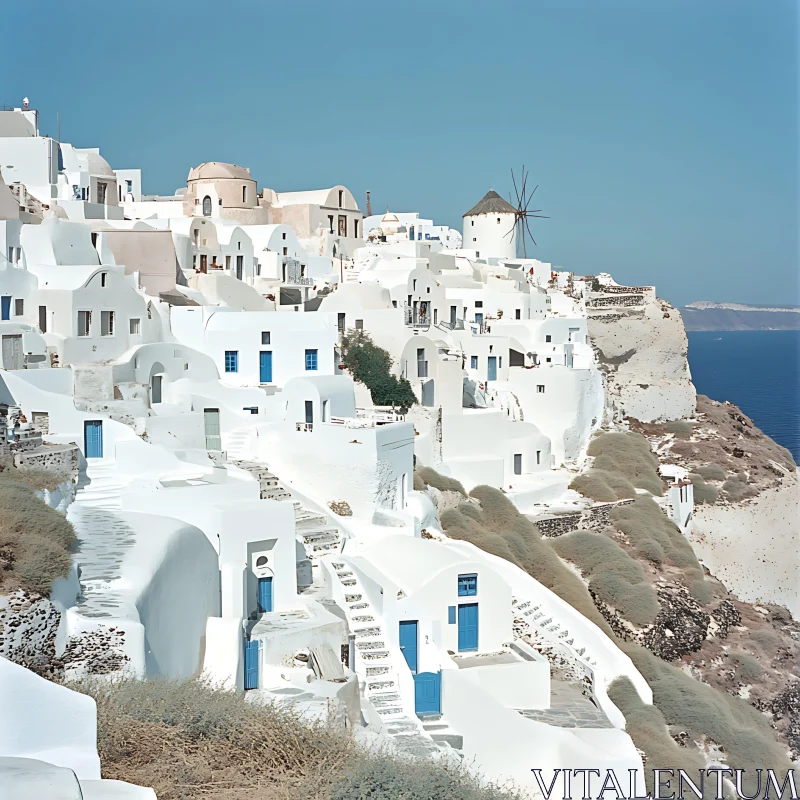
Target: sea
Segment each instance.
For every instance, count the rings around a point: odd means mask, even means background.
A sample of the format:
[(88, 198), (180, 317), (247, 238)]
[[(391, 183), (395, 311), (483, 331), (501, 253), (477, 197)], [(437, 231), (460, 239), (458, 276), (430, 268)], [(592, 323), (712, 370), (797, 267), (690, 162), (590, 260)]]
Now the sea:
[(689, 345), (688, 358), (694, 384), (698, 392), (718, 401), (728, 400), (736, 405), (755, 422), (757, 426), (777, 442), (791, 451), (796, 462), (800, 464), (800, 330), (759, 330), (755, 331), (708, 331), (688, 332)]

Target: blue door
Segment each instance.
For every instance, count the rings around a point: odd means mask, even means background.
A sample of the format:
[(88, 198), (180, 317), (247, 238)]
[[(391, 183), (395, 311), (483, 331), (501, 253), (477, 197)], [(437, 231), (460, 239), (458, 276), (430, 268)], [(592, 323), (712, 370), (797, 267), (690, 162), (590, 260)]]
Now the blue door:
[(84, 450), (86, 458), (103, 458), (103, 446), (102, 421), (85, 421), (84, 426)]
[(419, 716), (441, 713), (441, 673), (426, 673), (414, 674), (415, 692), (415, 713)]
[(0, 299), (0, 308), (1, 312), (0, 316), (2, 320), (10, 320), (11, 296), (2, 296)]
[(418, 621), (401, 621), (399, 624), (399, 638), (400, 648), (412, 673), (416, 673), (418, 661)]
[(467, 651), (473, 651), (478, 649), (478, 603), (458, 605), (458, 649), (460, 652)]
[(244, 689), (258, 689), (259, 660), (259, 640), (246, 640), (244, 644), (245, 652)]
[(260, 612), (271, 612), (273, 609), (273, 594), (272, 577), (258, 578), (258, 604)]
[(272, 383), (272, 351), (260, 351), (260, 383)]
[(482, 325), (483, 321), (483, 313), (481, 312), (476, 312), (475, 315), (475, 323)]
[(488, 356), (488, 364), (487, 379), (490, 381), (497, 381), (497, 356)]

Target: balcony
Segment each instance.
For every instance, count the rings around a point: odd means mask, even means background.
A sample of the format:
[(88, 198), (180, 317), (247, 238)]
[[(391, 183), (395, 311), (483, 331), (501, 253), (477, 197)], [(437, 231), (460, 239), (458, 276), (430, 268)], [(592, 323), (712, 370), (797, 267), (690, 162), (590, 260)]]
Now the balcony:
[(430, 328), (432, 322), (430, 312), (426, 309), (421, 309), (416, 305), (410, 306), (405, 302), (404, 307), (405, 324), (414, 328), (426, 329)]

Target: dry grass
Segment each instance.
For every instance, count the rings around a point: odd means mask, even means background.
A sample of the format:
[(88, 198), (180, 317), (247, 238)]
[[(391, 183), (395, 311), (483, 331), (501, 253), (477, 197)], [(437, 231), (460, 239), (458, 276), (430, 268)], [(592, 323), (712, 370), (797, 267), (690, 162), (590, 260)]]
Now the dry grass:
[(415, 483), (418, 476), (422, 483), (432, 486), (441, 491), (455, 491), (466, 497), (466, 493), (462, 485), (459, 481), (440, 474), (430, 467), (423, 467), (416, 470), (415, 475)]
[(644, 489), (655, 495), (659, 496), (663, 494), (663, 485), (658, 473), (659, 461), (652, 452), (647, 439), (635, 433), (611, 432), (601, 434), (592, 440), (588, 449), (588, 454), (596, 458), (593, 465), (595, 469), (624, 476), (637, 488)]
[(613, 502), (618, 500), (635, 498), (637, 494), (634, 486), (626, 477), (618, 473), (614, 473), (592, 468), (589, 472), (578, 475), (568, 487), (597, 502)]
[(447, 797), (457, 800), (512, 800), (513, 795), (480, 786), (465, 770), (446, 770), (430, 761), (406, 760), (360, 749), (344, 731), (321, 722), (310, 722), (286, 705), (257, 706), (246, 702), (243, 695), (215, 688), (197, 679), (179, 682), (122, 679), (111, 684), (86, 682), (71, 686), (95, 698), (98, 712), (98, 748), (104, 778), (123, 780), (153, 788), (160, 800), (187, 800), (194, 797), (221, 800), (293, 800), (300, 797), (333, 800), (357, 798), (424, 800)]
[[(11, 480), (8, 472), (4, 472), (0, 485), (0, 587), (5, 591), (20, 587), (48, 596), (54, 579), (67, 575), (71, 566), (71, 550), (77, 540), (72, 526), (63, 515), (51, 508), (36, 496), (33, 489), (23, 481)], [(26, 473), (13, 473), (15, 478)]]

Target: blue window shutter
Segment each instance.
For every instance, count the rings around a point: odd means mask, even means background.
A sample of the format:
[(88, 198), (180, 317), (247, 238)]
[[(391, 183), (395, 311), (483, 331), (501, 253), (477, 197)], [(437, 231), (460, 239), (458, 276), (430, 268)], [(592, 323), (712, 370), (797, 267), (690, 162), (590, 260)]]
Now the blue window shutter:
[(225, 351), (225, 360), (224, 364), (226, 373), (233, 373), (238, 372), (238, 351)]
[(448, 624), (456, 624), (456, 606), (448, 606)]
[(307, 349), (305, 352), (305, 367), (307, 371), (314, 371), (318, 370), (318, 349)]

